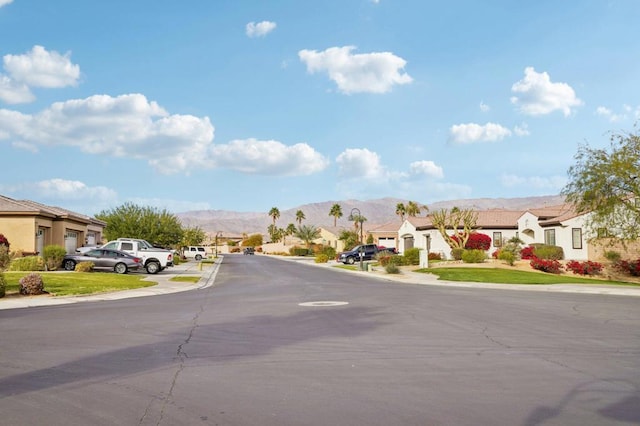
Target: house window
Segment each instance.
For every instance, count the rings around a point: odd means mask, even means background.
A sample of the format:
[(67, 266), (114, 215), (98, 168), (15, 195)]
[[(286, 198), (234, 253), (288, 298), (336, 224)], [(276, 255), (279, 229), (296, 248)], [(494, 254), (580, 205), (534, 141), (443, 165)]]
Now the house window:
[(544, 230), (544, 236), (545, 244), (550, 245), (556, 245), (555, 233), (555, 229)]
[(582, 249), (582, 229), (580, 228), (572, 228), (572, 245), (573, 249)]
[(501, 247), (502, 245), (502, 233), (500, 232), (493, 232), (493, 246), (496, 247)]
[(609, 233), (607, 229), (605, 228), (598, 228), (597, 231), (597, 237), (600, 238), (604, 238), (609, 237)]

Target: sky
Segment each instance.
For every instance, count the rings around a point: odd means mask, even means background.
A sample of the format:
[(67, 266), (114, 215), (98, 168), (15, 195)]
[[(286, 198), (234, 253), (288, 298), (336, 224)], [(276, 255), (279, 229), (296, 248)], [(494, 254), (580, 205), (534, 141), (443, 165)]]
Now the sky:
[(0, 0), (0, 194), (15, 199), (27, 199), (91, 215), (131, 202), (177, 213), (194, 210), (265, 211), (277, 206), (282, 211), (309, 203), (352, 199), (369, 200), (390, 197), (426, 203), (467, 198), (501, 198), (557, 195), (567, 182), (567, 173), (580, 146), (607, 147), (611, 133), (632, 132), (640, 116), (640, 0), (527, 1), (313, 0), (111, 0), (107, 2), (72, 0)]

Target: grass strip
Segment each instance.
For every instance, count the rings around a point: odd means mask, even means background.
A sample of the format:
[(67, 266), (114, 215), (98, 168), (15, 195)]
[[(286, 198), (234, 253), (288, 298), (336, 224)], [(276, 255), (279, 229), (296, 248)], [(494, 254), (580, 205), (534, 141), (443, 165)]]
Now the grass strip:
[(582, 284), (605, 285), (622, 285), (639, 287), (639, 285), (635, 283), (602, 280), (551, 274), (513, 270), (498, 268), (449, 268), (442, 267), (438, 268), (429, 268), (419, 269), (414, 272), (431, 273), (438, 276), (440, 280), (451, 281), (474, 282), (505, 284), (523, 284), (538, 285), (561, 284)]
[[(157, 282), (142, 280), (148, 276), (141, 274), (120, 274), (100, 272), (37, 272), (42, 276), (44, 284), (44, 290), (55, 296), (64, 296), (83, 295), (119, 291), (152, 286), (157, 284)], [(31, 272), (3, 272), (7, 283), (6, 294), (19, 293), (19, 279)]]
[(200, 276), (196, 276), (180, 275), (181, 276), (176, 276), (169, 279), (169, 281), (179, 282), (183, 282), (196, 283), (200, 280)]

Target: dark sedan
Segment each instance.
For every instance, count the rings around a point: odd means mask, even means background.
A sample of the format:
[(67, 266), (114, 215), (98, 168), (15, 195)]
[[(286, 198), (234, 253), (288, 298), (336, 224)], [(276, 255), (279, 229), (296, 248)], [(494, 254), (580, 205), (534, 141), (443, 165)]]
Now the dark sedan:
[(94, 265), (94, 269), (100, 269), (111, 270), (119, 274), (124, 274), (131, 270), (139, 270), (142, 266), (142, 259), (122, 251), (110, 249), (93, 249), (83, 253), (68, 254), (64, 257), (63, 264), (64, 270), (73, 271), (78, 263), (83, 262), (92, 262)]

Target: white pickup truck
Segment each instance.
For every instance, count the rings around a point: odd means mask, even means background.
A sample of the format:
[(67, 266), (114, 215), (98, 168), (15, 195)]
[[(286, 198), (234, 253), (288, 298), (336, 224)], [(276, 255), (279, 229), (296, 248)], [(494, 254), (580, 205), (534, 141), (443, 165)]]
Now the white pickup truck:
[(167, 267), (173, 266), (173, 252), (169, 250), (154, 247), (145, 240), (129, 238), (119, 238), (118, 240), (110, 241), (101, 247), (104, 248), (119, 250), (143, 259), (143, 264), (148, 274), (155, 274), (161, 271)]

